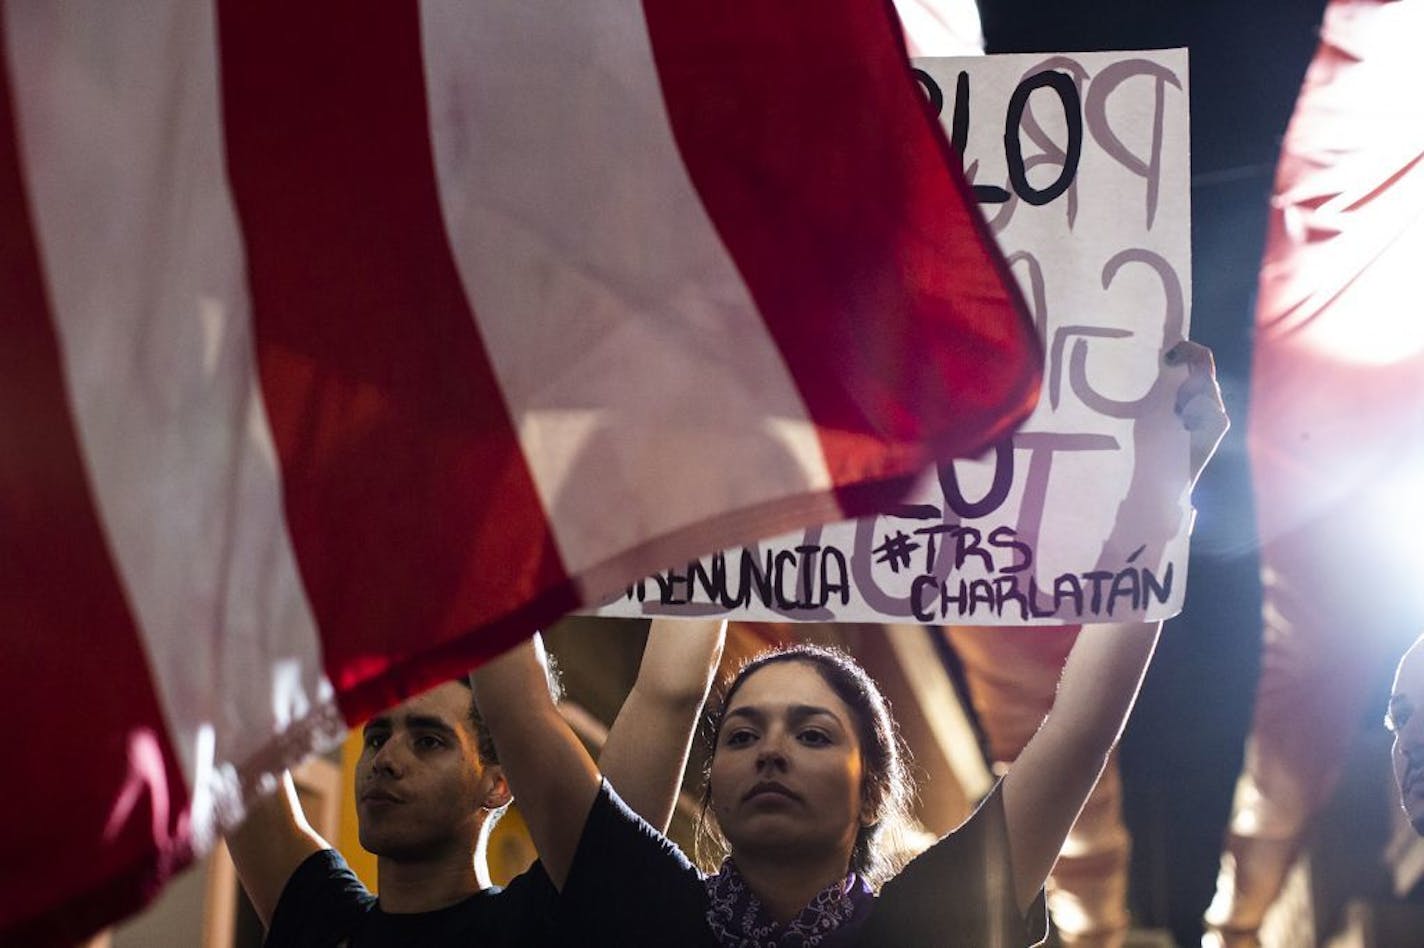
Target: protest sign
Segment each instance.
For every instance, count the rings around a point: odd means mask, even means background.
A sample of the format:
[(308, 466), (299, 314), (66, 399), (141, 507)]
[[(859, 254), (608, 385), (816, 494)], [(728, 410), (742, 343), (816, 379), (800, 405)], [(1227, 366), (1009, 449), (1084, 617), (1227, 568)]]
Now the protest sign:
[(801, 531), (677, 566), (632, 585), (598, 612), (605, 615), (717, 615), (750, 620), (917, 622), (974, 625), (1048, 624), (1165, 618), (1179, 611), (1184, 596), (1189, 518), (1187, 437), (1172, 409), (1180, 374), (1163, 373), (1162, 353), (1188, 333), (1190, 281), (1187, 51), (1170, 51), (1017, 55), (915, 60), (915, 74), (964, 161), (965, 174), (1027, 299), (1043, 340), (1046, 364), (1040, 404), (1018, 433), (975, 460), (944, 463), (925, 477), (904, 506), (892, 514)]

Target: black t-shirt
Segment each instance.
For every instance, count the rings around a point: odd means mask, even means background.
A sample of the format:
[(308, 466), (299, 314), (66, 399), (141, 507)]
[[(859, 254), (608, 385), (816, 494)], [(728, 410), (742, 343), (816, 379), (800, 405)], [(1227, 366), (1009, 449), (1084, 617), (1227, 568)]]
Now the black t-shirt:
[[(701, 874), (678, 848), (628, 809), (605, 782), (588, 818), (562, 896), (561, 919), (579, 939), (568, 938), (565, 944), (703, 948), (719, 948), (705, 920), (709, 901)], [(1001, 796), (996, 787), (964, 825), (932, 846), (883, 887), (856, 943), (864, 948), (1021, 948), (1041, 943), (1048, 933), (1042, 893), (1025, 917), (1017, 910)]]
[(328, 849), (310, 855), (293, 873), (282, 892), (265, 942), (266, 948), (395, 948), (399, 946), (458, 946), (462, 948), (533, 948), (554, 944), (553, 927), (558, 894), (539, 864), (512, 880), (507, 887), (486, 889), (446, 908), (426, 913), (394, 914), (381, 911), (376, 897), (361, 883), (338, 852)]

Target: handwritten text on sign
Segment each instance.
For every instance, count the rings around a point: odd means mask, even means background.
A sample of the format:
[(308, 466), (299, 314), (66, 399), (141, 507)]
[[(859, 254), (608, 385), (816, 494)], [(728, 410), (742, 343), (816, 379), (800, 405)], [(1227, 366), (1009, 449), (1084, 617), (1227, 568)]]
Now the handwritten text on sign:
[(964, 171), (1028, 301), (1045, 346), (1045, 386), (1038, 408), (1018, 433), (976, 460), (943, 464), (920, 484), (910, 502), (893, 514), (802, 531), (673, 568), (635, 584), (599, 612), (616, 615), (677, 614), (775, 620), (924, 622), (984, 625), (1151, 619), (1174, 615), (1183, 600), (1189, 523), (1187, 438), (1173, 412), (1176, 379), (1161, 375), (1161, 353), (1187, 334), (1190, 286), (1186, 51), (1003, 56), (916, 60), (915, 75), (964, 161)]

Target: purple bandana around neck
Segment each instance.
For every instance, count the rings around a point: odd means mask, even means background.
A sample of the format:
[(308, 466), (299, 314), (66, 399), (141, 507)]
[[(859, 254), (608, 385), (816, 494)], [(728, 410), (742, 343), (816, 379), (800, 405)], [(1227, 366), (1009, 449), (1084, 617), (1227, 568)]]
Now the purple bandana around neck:
[(728, 858), (717, 873), (704, 879), (710, 905), (706, 916), (710, 928), (723, 948), (844, 948), (853, 944), (857, 932), (872, 908), (874, 896), (866, 882), (854, 872), (818, 893), (796, 918), (783, 926), (769, 916), (732, 861)]

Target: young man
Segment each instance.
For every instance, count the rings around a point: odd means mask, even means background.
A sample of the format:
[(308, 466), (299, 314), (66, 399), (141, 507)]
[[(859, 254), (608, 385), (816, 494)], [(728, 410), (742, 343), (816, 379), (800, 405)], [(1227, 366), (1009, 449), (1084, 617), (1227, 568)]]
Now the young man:
[(1406, 652), (1398, 665), (1389, 702), (1386, 724), (1394, 736), (1392, 751), (1393, 768), (1404, 812), (1417, 833), (1424, 837), (1424, 636), (1420, 636)]
[[(356, 796), (360, 843), (377, 857), (377, 897), (364, 887), (336, 851), (308, 825), (288, 774), (277, 793), (254, 804), (247, 819), (227, 840), (241, 882), (268, 931), (267, 946), (349, 945), (358, 948), (389, 945), (536, 946), (550, 938), (557, 894), (537, 864), (502, 889), (491, 885), (484, 855), (489, 832), (511, 798), (500, 764), (477, 716), (468, 682), (447, 682), (370, 719), (363, 728), (364, 747), (356, 769)], [(720, 657), (724, 623), (653, 621), (638, 678), (611, 730), (599, 762), (633, 808), (653, 825), (665, 828), (672, 814), (695, 722)]]

